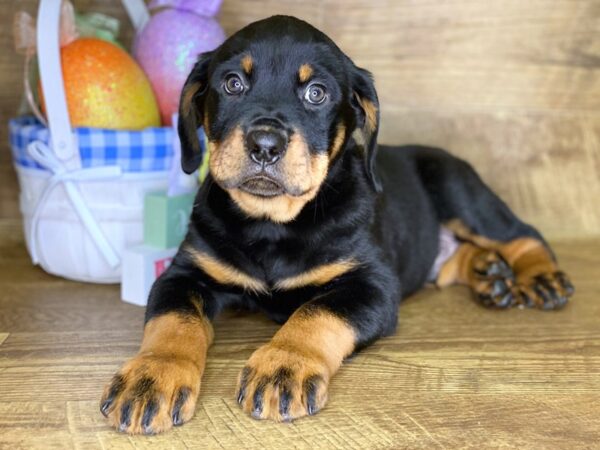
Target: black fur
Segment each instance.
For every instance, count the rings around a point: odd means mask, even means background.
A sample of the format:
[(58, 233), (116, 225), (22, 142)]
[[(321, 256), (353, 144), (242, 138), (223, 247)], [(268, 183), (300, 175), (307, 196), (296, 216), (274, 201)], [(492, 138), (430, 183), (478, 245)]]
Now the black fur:
[[(208, 135), (218, 142), (236, 126), (258, 117), (271, 116), (286, 126), (291, 123), (302, 133), (312, 152), (325, 152), (331, 147), (338, 121), (342, 121), (348, 130), (340, 153), (331, 161), (327, 177), (315, 198), (306, 205), (295, 219), (287, 223), (279, 223), (247, 217), (234, 203), (225, 189), (208, 176), (198, 192), (187, 236), (183, 245), (207, 252), (272, 287), (277, 280), (302, 273), (318, 265), (352, 256), (360, 263), (358, 267), (323, 286), (255, 294), (237, 287), (218, 283), (196, 266), (185, 251), (180, 251), (169, 269), (161, 276), (152, 289), (145, 320), (169, 311), (196, 312), (191, 299), (201, 298), (204, 314), (211, 320), (224, 308), (234, 306), (260, 310), (278, 322), (283, 322), (300, 306), (310, 302), (313, 308), (326, 308), (348, 321), (357, 333), (356, 349), (395, 331), (399, 301), (425, 284), (438, 250), (439, 224), (458, 217), (477, 234), (501, 241), (527, 236), (542, 239), (537, 231), (520, 221), (501, 200), (488, 189), (468, 164), (441, 150), (416, 146), (392, 147), (376, 146), (377, 127), (367, 131), (366, 115), (357, 98), (368, 99), (378, 109), (377, 95), (369, 73), (355, 66), (330, 39), (306, 23), (294, 18), (278, 16), (251, 25), (235, 35), (214, 52), (201, 56), (187, 83), (198, 82), (203, 86), (193, 97), (193, 112), (183, 111), (181, 120), (194, 120), (193, 128), (180, 123), (185, 172), (194, 171), (200, 162), (193, 129), (202, 125), (205, 113), (210, 116)], [(311, 62), (330, 90), (330, 102), (326, 107), (312, 109), (299, 106), (294, 75), (302, 62)], [(224, 74), (239, 67), (239, 59), (247, 52), (256, 59), (257, 72), (252, 75), (252, 88), (244, 98), (228, 99), (221, 94)], [(364, 143), (359, 144), (350, 136), (354, 129), (362, 130)], [(271, 66), (264, 69), (266, 59)]]

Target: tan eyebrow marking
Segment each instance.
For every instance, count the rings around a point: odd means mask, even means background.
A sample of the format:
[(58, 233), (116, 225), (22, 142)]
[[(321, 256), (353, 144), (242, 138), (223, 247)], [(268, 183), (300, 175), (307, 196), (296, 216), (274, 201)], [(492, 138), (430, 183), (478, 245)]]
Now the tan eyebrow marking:
[(251, 55), (245, 55), (241, 60), (241, 66), (245, 73), (249, 75), (252, 71), (253, 65), (253, 59)]
[(313, 69), (309, 64), (305, 63), (300, 66), (298, 73), (300, 82), (304, 83), (309, 80), (313, 73)]

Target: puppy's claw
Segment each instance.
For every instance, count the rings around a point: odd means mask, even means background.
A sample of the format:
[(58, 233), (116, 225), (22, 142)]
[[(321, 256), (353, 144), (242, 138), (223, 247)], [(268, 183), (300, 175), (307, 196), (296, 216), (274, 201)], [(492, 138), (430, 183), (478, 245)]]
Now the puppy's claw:
[(184, 422), (181, 417), (181, 410), (183, 406), (187, 400), (190, 394), (190, 390), (187, 388), (181, 388), (178, 393), (177, 398), (174, 405), (172, 415), (172, 419), (173, 425), (178, 426), (182, 425)]
[(101, 405), (100, 411), (104, 417), (108, 417), (108, 415), (110, 408), (112, 404), (112, 400), (105, 400)]
[(158, 406), (157, 402), (151, 399), (147, 404), (144, 410), (142, 420), (142, 424), (143, 430), (145, 434), (153, 434), (151, 423), (158, 411)]
[(127, 401), (122, 407), (121, 410), (121, 414), (119, 430), (123, 432), (127, 430), (131, 423), (131, 413), (132, 405), (131, 401)]

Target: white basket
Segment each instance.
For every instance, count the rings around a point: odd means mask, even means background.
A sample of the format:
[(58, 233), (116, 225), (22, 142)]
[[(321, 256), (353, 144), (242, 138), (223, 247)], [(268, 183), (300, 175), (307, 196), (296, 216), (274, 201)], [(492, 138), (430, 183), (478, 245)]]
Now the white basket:
[[(127, 173), (118, 165), (92, 167), (83, 165), (77, 141), (77, 133), (72, 132), (68, 116), (61, 70), (59, 40), (60, 0), (41, 0), (37, 23), (38, 57), (51, 139), (31, 141), (28, 145), (28, 152), (36, 167), (21, 164), (15, 154), (15, 165), (21, 190), (20, 196), (27, 246), (33, 261), (49, 273), (75, 280), (105, 283), (121, 282), (120, 254), (126, 247), (140, 243), (143, 235), (143, 198), (147, 192), (167, 189), (168, 169), (134, 173)], [(149, 18), (143, 0), (122, 0), (136, 28), (141, 28)], [(13, 155), (16, 150), (13, 142)]]
[(55, 186), (39, 211), (39, 217), (35, 218), (36, 205), (47, 188), (50, 176), (40, 170), (17, 167), (18, 178), (21, 187), (20, 204), (23, 217), (27, 246), (33, 260), (49, 273), (71, 279), (90, 282), (109, 283), (121, 282), (120, 256), (125, 248), (142, 242), (143, 230), (143, 212), (142, 208), (144, 195), (148, 192), (166, 189), (166, 174), (130, 174), (122, 175), (117, 179), (105, 181), (78, 181), (73, 183), (80, 193), (99, 228), (117, 257), (117, 264), (112, 265), (103, 254), (94, 238), (83, 224), (75, 210), (62, 183)]

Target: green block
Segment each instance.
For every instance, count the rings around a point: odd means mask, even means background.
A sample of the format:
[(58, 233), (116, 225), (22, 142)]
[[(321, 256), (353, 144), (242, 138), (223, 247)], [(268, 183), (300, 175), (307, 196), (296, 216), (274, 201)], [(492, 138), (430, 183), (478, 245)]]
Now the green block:
[(148, 193), (144, 200), (144, 244), (163, 249), (178, 247), (186, 235), (194, 200), (194, 194), (187, 194), (170, 197), (166, 196), (166, 192)]

